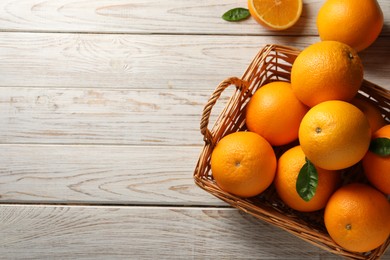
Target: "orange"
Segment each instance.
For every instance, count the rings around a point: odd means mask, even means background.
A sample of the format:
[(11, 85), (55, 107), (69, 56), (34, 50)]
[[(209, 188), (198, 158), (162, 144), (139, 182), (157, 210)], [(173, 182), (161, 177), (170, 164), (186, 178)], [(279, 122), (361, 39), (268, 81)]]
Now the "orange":
[(251, 197), (257, 195), (266, 189), (273, 181), (276, 169), (276, 156), (270, 144), (262, 137), (255, 133), (249, 132), (235, 132), (224, 137), (218, 142), (211, 155), (211, 166), (212, 174), (218, 186), (225, 191), (241, 197)]
[(246, 123), (249, 130), (257, 133), (265, 138), (272, 145), (277, 146), (286, 144), (297, 139), (299, 126), (301, 120), (307, 111), (309, 109), (299, 101), (293, 93), (291, 87), (290, 83), (286, 82), (276, 81), (263, 86), (257, 90), (248, 103), (246, 114)]
[(305, 162), (305, 155), (300, 146), (296, 146), (286, 151), (279, 159), (278, 162), (276, 175), (274, 181), (275, 188), (279, 196), (285, 204), (294, 209), (299, 211), (308, 212), (319, 210), (325, 207), (328, 200), (331, 195), (335, 190), (340, 180), (340, 175), (338, 172), (334, 171), (325, 170), (315, 166), (318, 174), (318, 183), (315, 194), (309, 201), (306, 201), (300, 197), (296, 189), (296, 184), (299, 173)]
[(264, 26), (269, 29), (278, 30), (283, 30), (288, 28), (294, 25), (299, 19), (301, 15), (302, 11), (302, 0), (248, 0), (248, 8), (251, 15), (258, 23)]
[[(370, 151), (369, 150), (363, 159), (363, 166), (365, 174), (372, 185), (376, 187), (379, 190), (387, 194), (390, 194), (390, 156), (383, 157), (376, 154)], [(373, 139), (381, 137), (390, 138), (390, 125), (386, 125), (374, 133)]]
[(311, 107), (321, 102), (329, 100), (337, 100), (350, 101), (357, 93), (361, 85), (363, 78), (363, 66), (361, 60), (354, 49), (345, 44), (334, 41), (324, 41), (315, 43), (305, 48), (297, 57), (292, 66), (291, 75), (291, 82), (294, 93), (304, 104)]
[(342, 42), (347, 44), (354, 48), (359, 52), (365, 49), (369, 46), (376, 40), (382, 29), (384, 23), (384, 19), (382, 11), (377, 1), (375, 0), (327, 0), (319, 10), (317, 18), (317, 26), (320, 37), (323, 40), (333, 40)]
[(325, 226), (331, 238), (338, 244), (348, 250), (356, 252), (366, 252), (374, 249), (384, 243), (389, 236), (390, 232), (390, 204), (384, 195), (375, 189), (365, 184), (353, 183), (340, 188), (332, 195), (327, 204), (325, 209), (324, 218)]
[(369, 147), (371, 137), (371, 133), (369, 123), (365, 115), (358, 108), (351, 104), (343, 101), (334, 100), (322, 102), (310, 109), (302, 120), (299, 130), (299, 139), (302, 149), (310, 161), (315, 165), (322, 168), (330, 170), (336, 170), (349, 167), (360, 161), (366, 153)]
[(350, 102), (354, 105), (360, 109), (366, 116), (369, 122), (371, 128), (371, 132), (372, 134), (378, 130), (380, 128), (386, 124), (384, 117), (382, 115), (380, 110), (372, 103), (364, 99), (359, 97), (356, 97)]

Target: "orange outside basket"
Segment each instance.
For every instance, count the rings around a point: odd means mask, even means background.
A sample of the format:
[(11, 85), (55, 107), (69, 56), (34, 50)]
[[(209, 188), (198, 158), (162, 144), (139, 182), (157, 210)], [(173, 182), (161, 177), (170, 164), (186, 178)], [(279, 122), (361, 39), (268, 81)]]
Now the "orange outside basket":
[[(219, 84), (205, 106), (201, 120), (200, 127), (201, 132), (204, 137), (205, 144), (201, 153), (193, 176), (196, 184), (203, 189), (233, 206), (258, 218), (279, 227), (312, 244), (340, 256), (352, 259), (379, 259), (390, 245), (390, 238), (378, 248), (370, 252), (362, 253), (351, 252), (339, 246), (331, 239), (326, 230), (323, 221), (323, 211), (312, 213), (304, 213), (293, 210), (284, 205), (277, 195), (272, 185), (260, 195), (248, 199), (244, 199), (222, 191), (214, 182), (210, 166), (210, 158), (214, 147), (222, 137), (233, 132), (246, 130), (245, 121), (245, 109), (249, 100), (256, 90), (267, 83), (278, 80), (290, 81), (291, 66), (300, 51), (294, 48), (277, 45), (267, 45), (257, 54), (241, 78), (228, 78)], [(387, 122), (390, 122), (390, 91), (364, 80), (358, 94), (375, 104), (382, 112)], [(235, 86), (235, 91), (212, 127), (210, 131), (208, 126), (211, 110), (224, 90), (230, 86)], [(365, 181), (360, 164), (345, 170), (344, 174), (346, 182), (351, 181)], [(277, 147), (274, 151), (278, 157), (289, 147)]]

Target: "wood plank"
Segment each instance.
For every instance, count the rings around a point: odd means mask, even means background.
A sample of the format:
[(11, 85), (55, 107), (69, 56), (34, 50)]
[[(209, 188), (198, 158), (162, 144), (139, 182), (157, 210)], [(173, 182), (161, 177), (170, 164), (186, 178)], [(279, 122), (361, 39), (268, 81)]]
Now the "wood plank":
[(129, 146), (121, 145), (111, 146), (93, 145), (87, 146), (77, 145), (73, 146), (59, 145), (23, 145), (0, 145), (0, 202), (29, 203), (74, 203), (115, 204), (194, 205), (224, 205), (226, 204), (195, 185), (192, 176), (201, 148), (197, 147), (155, 146)]
[[(266, 35), (317, 35), (316, 22), (317, 12), (324, 1), (312, 0), (305, 0), (301, 18), (295, 26), (285, 31), (277, 32), (264, 29), (251, 18), (239, 23), (230, 23), (221, 19), (221, 15), (226, 11), (235, 7), (247, 7), (246, 2), (230, 0), (221, 1), (217, 0), (201, 0), (197, 1), (175, 0), (156, 1), (152, 0), (118, 0), (114, 1), (106, 0), (90, 0), (84, 1), (64, 0), (60, 1), (16, 0), (2, 0), (0, 4), (0, 30), (13, 31), (87, 32), (132, 33), (164, 33), (187, 34), (223, 34)], [(389, 24), (390, 3), (386, 0), (378, 0), (385, 15), (385, 23)], [(381, 35), (390, 35), (390, 28), (385, 26)]]
[[(117, 88), (136, 89), (162, 88), (167, 89), (191, 89), (195, 90), (204, 89), (213, 90), (220, 81), (228, 77), (242, 75), (251, 60), (262, 47), (274, 39), (268, 38), (242, 36), (202, 36), (160, 35), (114, 35), (30, 33), (0, 33), (0, 51), (1, 55), (0, 72), (2, 76), (0, 86), (57, 87)], [(274, 42), (288, 43), (288, 39), (278, 38)], [(300, 45), (315, 40), (310, 38), (302, 41)]]
[[(97, 88), (152, 89), (189, 89), (194, 91), (203, 90), (211, 91), (225, 78), (233, 76), (241, 76), (257, 52), (265, 45), (270, 43), (294, 46), (301, 49), (318, 40), (317, 37), (227, 36), (188, 35), (184, 37), (180, 35), (156, 35), (78, 34), (24, 33), (11, 33), (5, 32), (0, 34), (0, 72), (2, 76), (0, 86), (5, 87), (72, 87)], [(389, 64), (390, 48), (390, 37), (382, 37), (369, 49), (361, 54), (364, 62), (366, 79), (373, 81), (379, 85), (390, 86), (390, 68)]]
[[(204, 90), (194, 91), (173, 91), (161, 89), (151, 90), (106, 89), (66, 88), (28, 88), (2, 87), (0, 91), (0, 122), (0, 143), (92, 144), (149, 145), (203, 145), (203, 140), (199, 128), (200, 121), (203, 108), (212, 93)], [(220, 99), (216, 107), (223, 107), (232, 91), (226, 91)], [(212, 120), (217, 116), (218, 109), (213, 112)]]
[(57, 259), (168, 259), (300, 259), (304, 258), (313, 259), (341, 259), (279, 229), (234, 209), (148, 207), (102, 207), (1, 205), (0, 210), (0, 227), (2, 231), (0, 238), (0, 245), (1, 257), (9, 259), (40, 259), (44, 258)]

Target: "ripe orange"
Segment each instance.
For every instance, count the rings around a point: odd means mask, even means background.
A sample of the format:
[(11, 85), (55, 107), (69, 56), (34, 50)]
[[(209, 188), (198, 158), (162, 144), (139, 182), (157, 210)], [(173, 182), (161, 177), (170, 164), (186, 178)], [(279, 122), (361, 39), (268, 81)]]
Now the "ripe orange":
[(305, 105), (300, 102), (293, 93), (291, 87), (290, 83), (286, 82), (277, 81), (265, 85), (258, 89), (252, 97), (248, 104), (246, 114), (246, 123), (249, 130), (257, 133), (262, 136), (272, 145), (283, 145), (295, 140), (298, 138), (298, 130), (300, 122), (308, 109)]
[(276, 156), (270, 144), (262, 137), (255, 133), (249, 132), (235, 132), (224, 137), (218, 142), (212, 153), (211, 160), (211, 166), (212, 174), (218, 186), (223, 190), (241, 197), (251, 197), (257, 195), (266, 189), (272, 182), (274, 178), (276, 169)]
[(357, 107), (364, 113), (368, 120), (371, 128), (371, 132), (372, 134), (378, 130), (380, 128), (386, 124), (385, 120), (380, 111), (375, 105), (364, 99), (362, 98), (356, 97), (350, 102)]
[(283, 30), (288, 28), (294, 25), (299, 19), (301, 15), (302, 11), (302, 0), (277, 0), (279, 1), (271, 0), (248, 0), (248, 8), (251, 15), (258, 23), (270, 29), (279, 30)]
[(376, 40), (382, 29), (384, 23), (384, 19), (382, 11), (377, 1), (375, 0), (327, 0), (320, 9), (317, 18), (317, 26), (320, 37), (323, 40), (333, 40), (345, 43), (356, 49), (358, 52), (363, 50), (372, 44)]
[(306, 201), (301, 198), (296, 190), (296, 184), (299, 173), (305, 162), (305, 155), (300, 146), (295, 146), (284, 153), (278, 160), (276, 176), (275, 175), (274, 183), (277, 193), (284, 203), (293, 209), (305, 212), (309, 212), (319, 210), (325, 207), (328, 200), (331, 195), (335, 190), (340, 180), (340, 176), (339, 172), (326, 170), (316, 167), (318, 175), (318, 185), (314, 196), (311, 200)]
[(299, 130), (299, 140), (303, 151), (311, 162), (319, 167), (330, 170), (336, 170), (349, 167), (360, 161), (366, 153), (370, 144), (371, 134), (369, 123), (365, 115), (358, 108), (351, 104), (343, 101), (333, 100), (320, 103), (309, 110), (302, 120)]
[[(387, 194), (390, 194), (390, 156), (383, 157), (376, 154), (370, 151), (369, 150), (363, 159), (363, 166), (365, 174), (370, 182), (374, 186), (379, 190)], [(386, 125), (374, 133), (373, 139), (380, 137), (385, 137), (390, 139), (390, 125)]]
[(331, 196), (325, 209), (324, 219), (326, 228), (330, 236), (336, 243), (350, 251), (359, 252), (366, 252), (374, 249), (384, 243), (389, 236), (390, 232), (390, 206), (389, 202), (384, 195), (375, 189), (367, 185), (355, 183), (340, 188)]
[(354, 49), (345, 44), (334, 41), (324, 41), (315, 43), (305, 48), (297, 57), (292, 66), (291, 75), (291, 82), (294, 93), (304, 104), (311, 107), (321, 102), (329, 100), (338, 100), (349, 101), (355, 96), (361, 85), (363, 78), (363, 66), (361, 60)]

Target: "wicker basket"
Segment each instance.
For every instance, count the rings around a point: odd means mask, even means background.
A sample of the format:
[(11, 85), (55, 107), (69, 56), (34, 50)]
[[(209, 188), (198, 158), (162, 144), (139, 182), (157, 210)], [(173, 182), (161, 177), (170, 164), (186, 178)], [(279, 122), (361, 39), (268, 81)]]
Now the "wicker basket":
[[(210, 157), (216, 143), (227, 134), (238, 131), (245, 131), (245, 108), (250, 98), (258, 88), (269, 82), (278, 80), (289, 81), (291, 66), (300, 50), (278, 45), (267, 45), (257, 54), (241, 78), (232, 77), (221, 82), (209, 99), (204, 109), (200, 125), (201, 132), (204, 137), (205, 144), (199, 159), (193, 176), (196, 184), (203, 189), (233, 206), (258, 218), (281, 228), (321, 248), (340, 256), (352, 259), (376, 259), (383, 255), (390, 244), (390, 238), (380, 247), (370, 252), (362, 253), (351, 252), (339, 246), (331, 239), (326, 231), (323, 221), (323, 211), (318, 211), (314, 213), (304, 213), (295, 211), (284, 205), (277, 195), (272, 184), (268, 189), (258, 196), (246, 199), (241, 198), (222, 191), (215, 183), (210, 168)], [(358, 94), (373, 103), (381, 110), (387, 122), (390, 122), (390, 92), (365, 80), (364, 81)], [(230, 86), (235, 86), (235, 91), (216, 120), (214, 126), (209, 130), (208, 126), (211, 110), (225, 89)], [(360, 163), (346, 170), (343, 174), (345, 182), (356, 181), (365, 182)], [(275, 147), (275, 152), (278, 158), (289, 146)]]

